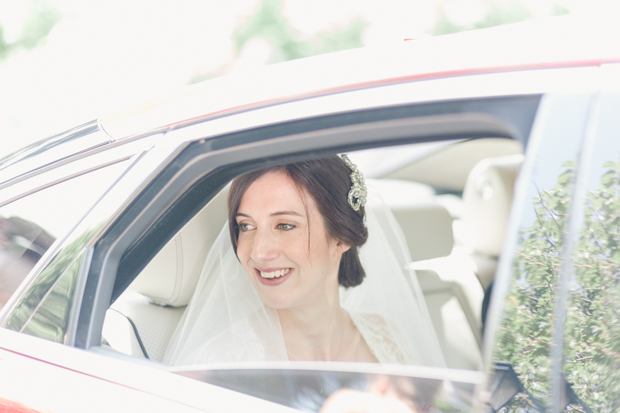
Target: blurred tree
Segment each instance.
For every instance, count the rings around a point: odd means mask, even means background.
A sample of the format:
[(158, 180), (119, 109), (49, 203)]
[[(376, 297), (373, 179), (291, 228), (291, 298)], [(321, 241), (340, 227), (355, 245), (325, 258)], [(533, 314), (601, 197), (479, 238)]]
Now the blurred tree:
[(55, 8), (47, 2), (43, 0), (30, 0), (28, 6), (28, 10), (22, 23), (21, 32), (19, 36), (15, 39), (7, 39), (5, 33), (5, 29), (0, 23), (0, 61), (8, 57), (11, 53), (20, 49), (32, 49), (38, 46), (48, 35), (54, 26), (61, 21), (61, 13)]
[[(466, 30), (486, 28), (491, 27), (528, 20), (536, 17), (522, 0), (510, 0), (506, 1), (488, 1), (488, 8), (482, 19), (469, 25), (459, 25), (452, 22), (447, 18), (444, 6), (440, 9), (440, 13), (436, 24), (432, 31), (432, 35), (438, 35), (454, 33)], [(554, 2), (550, 11), (551, 15), (561, 15), (569, 13), (568, 9)]]
[[(568, 384), (567, 394), (573, 392), (581, 401), (570, 404), (570, 410), (580, 412), (616, 412), (620, 406), (620, 162), (607, 162), (598, 189), (589, 192), (584, 202), (584, 218), (571, 259), (574, 271), (570, 287), (570, 295), (566, 305), (568, 309), (565, 326), (564, 365), (564, 376)], [(537, 219), (532, 226), (521, 230), (520, 241), (513, 265), (513, 276), (500, 329), (498, 333), (495, 360), (505, 361), (511, 364), (528, 392), (540, 400), (548, 400), (550, 388), (550, 348), (553, 334), (552, 325), (557, 277), (563, 260), (563, 247), (567, 234), (568, 209), (572, 201), (572, 190), (575, 174), (575, 163), (567, 163), (554, 188), (541, 193), (533, 201)], [(510, 403), (504, 411), (521, 411), (532, 404), (522, 399)]]
[(283, 14), (283, 5), (281, 0), (262, 0), (261, 6), (257, 13), (253, 16), (241, 27), (234, 33), (233, 40), (238, 53), (248, 41), (255, 38), (262, 38), (267, 40), (274, 48), (273, 62), (283, 61), (335, 51), (359, 47), (363, 45), (361, 37), (366, 24), (360, 20), (355, 21), (343, 30), (320, 33), (316, 36), (307, 40), (301, 40), (300, 34), (292, 28)]

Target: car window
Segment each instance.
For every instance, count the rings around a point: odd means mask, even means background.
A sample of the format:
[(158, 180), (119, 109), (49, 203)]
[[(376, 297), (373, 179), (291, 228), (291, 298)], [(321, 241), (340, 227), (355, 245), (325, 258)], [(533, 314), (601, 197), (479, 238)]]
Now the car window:
[(564, 334), (563, 368), (566, 410), (582, 411), (611, 412), (620, 409), (620, 399), (618, 388), (620, 377), (616, 368), (620, 351), (620, 333), (618, 319), (620, 308), (619, 272), (620, 268), (620, 252), (618, 245), (620, 230), (620, 143), (616, 137), (620, 127), (617, 112), (620, 102), (620, 94), (603, 93), (600, 99), (596, 130), (590, 137), (583, 154), (583, 166), (578, 172), (580, 183), (575, 204), (575, 218), (571, 231), (574, 247), (570, 262), (572, 266), (567, 278), (566, 320)]
[[(477, 198), (463, 201), (478, 191), (473, 179), (468, 185), (462, 177), (473, 171), (477, 165), (503, 165), (498, 169), (514, 171), (505, 180), (514, 180), (522, 159), (522, 147), (507, 139), (483, 139), (470, 141), (455, 141), (444, 143), (429, 151), (430, 144), (417, 144), (352, 152), (348, 155), (354, 163), (358, 163), (363, 172), (375, 177), (367, 180), (368, 187), (378, 191), (386, 204), (393, 212), (405, 236), (427, 308), (449, 366), (476, 371), (481, 368), (481, 335), (480, 316), (483, 294), (480, 278), (489, 276), (477, 272), (468, 233), (475, 232), (480, 218), (463, 214), (464, 202), (478, 202)], [(226, 187), (174, 237), (148, 265), (108, 311), (103, 329), (103, 344), (117, 351), (137, 357), (146, 357), (158, 361), (164, 360), (166, 349), (193, 291), (183, 291), (181, 284), (196, 285), (210, 247), (226, 222)], [(442, 181), (447, 182), (451, 175), (454, 182), (443, 187), (420, 181), (433, 173), (436, 178), (449, 167), (460, 168), (460, 174), (448, 174)], [(490, 213), (495, 212), (498, 221), (505, 220), (509, 203), (504, 200), (491, 207)], [(493, 198), (512, 197), (512, 186), (503, 188), (501, 179), (493, 183), (496, 192)], [(392, 163), (390, 153), (398, 153), (402, 159), (410, 158), (408, 162)], [(178, 278), (189, 274), (194, 277), (190, 283), (180, 283)], [(420, 159), (420, 152), (432, 153), (434, 161), (427, 157)], [(398, 171), (399, 179), (390, 177)], [(439, 153), (442, 149), (446, 151), (444, 157)], [(462, 159), (455, 163), (459, 153)]]
[[(358, 124), (355, 117), (347, 116), (344, 126), (335, 115), (323, 129), (317, 123), (304, 120), (301, 131), (296, 122), (201, 139), (197, 136), (160, 167), (160, 172), (135, 196), (118, 220), (110, 224), (94, 248), (86, 290), (100, 295), (97, 306), (81, 311), (75, 345), (127, 360), (122, 354), (164, 363), (176, 371), (181, 366), (211, 369), (200, 363), (227, 363), (227, 367), (241, 368), (247, 354), (275, 354), (274, 361), (297, 362), (299, 353), (281, 357), (287, 346), (250, 345), (246, 346), (227, 345), (229, 335), (252, 342), (253, 309), (265, 309), (265, 302), (252, 301), (246, 290), (232, 288), (217, 297), (230, 297), (234, 303), (250, 303), (249, 312), (230, 322), (232, 310), (216, 303), (211, 307), (198, 295), (220, 281), (201, 273), (208, 268), (210, 251), (240, 265), (231, 249), (226, 219), (227, 184), (237, 176), (267, 166), (333, 156), (347, 149), (351, 159), (368, 175), (367, 186), (382, 192), (383, 199), (408, 246), (397, 254), (411, 256), (398, 270), (409, 274), (396, 296), (414, 296), (414, 304), (399, 312), (397, 319), (430, 327), (434, 334), (420, 334), (421, 329), (405, 329), (423, 340), (437, 340), (431, 348), (446, 358), (435, 365), (423, 356), (410, 363), (408, 358), (394, 359), (406, 373), (408, 365), (441, 366), (476, 372), (482, 367), (480, 314), (484, 295), (483, 282), (493, 279), (510, 206), (513, 185), (523, 160), (522, 145), (514, 145), (501, 119), (466, 114), (434, 116), (419, 108), (420, 117), (389, 119)], [(186, 326), (193, 303), (204, 304), (210, 325)], [(398, 308), (401, 299), (372, 300), (377, 290), (370, 289), (366, 311), (372, 316), (380, 304)], [(360, 328), (356, 327), (364, 342), (396, 343), (389, 335), (377, 331), (373, 340), (363, 338)], [(190, 136), (194, 126), (169, 132), (166, 142)], [(267, 337), (280, 340), (279, 323), (261, 324), (263, 333), (273, 326), (275, 334)], [(176, 359), (167, 357), (171, 349), (187, 345), (188, 350)], [(374, 318), (368, 324), (391, 327), (389, 318)], [(472, 238), (483, 229), (490, 238), (486, 245)], [(249, 273), (219, 271), (221, 275), (248, 279)], [(206, 339), (185, 340), (184, 333), (212, 335)], [(224, 237), (225, 252), (212, 249), (219, 236)], [(435, 147), (418, 144), (449, 139), (453, 141)], [(266, 280), (286, 274), (264, 269)], [(345, 370), (344, 366), (329, 362), (328, 369)], [(391, 239), (381, 243), (395, 252)], [(216, 344), (217, 352), (199, 346)], [(487, 267), (479, 266), (478, 258), (486, 258)], [(417, 346), (406, 346), (408, 351), (421, 351)], [(410, 156), (394, 157), (412, 149)], [(378, 254), (375, 262), (389, 256)], [(96, 274), (89, 289), (90, 274)], [(475, 213), (484, 205), (485, 214)], [(462, 137), (454, 131), (462, 127)], [(438, 105), (443, 112), (451, 108)], [(380, 366), (368, 363), (367, 369)], [(306, 128), (312, 122), (316, 130)]]
[[(38, 337), (61, 343), (64, 342), (64, 338), (67, 330), (70, 313), (75, 297), (77, 283), (87, 251), (86, 250), (81, 253), (57, 279), (49, 290), (40, 300), (29, 319), (22, 327), (21, 332)], [(21, 311), (22, 314), (27, 306), (22, 306)], [(11, 324), (7, 325), (10, 329)]]
[(506, 256), (494, 285), (487, 289), (487, 295), (493, 289), (497, 289), (500, 310), (492, 314), (497, 323), (491, 356), (490, 405), (493, 409), (510, 412), (544, 410), (549, 401), (553, 381), (552, 368), (552, 346), (557, 285), (568, 241), (566, 237), (580, 152), (586, 128), (585, 124), (590, 102), (588, 95), (546, 97), (541, 104), (540, 115), (534, 126), (527, 160), (522, 173), (521, 191), (516, 199), (515, 220), (508, 239), (507, 251), (512, 255)]
[[(128, 166), (128, 162), (124, 161), (59, 183), (19, 199), (0, 208), (0, 240), (2, 244), (0, 250), (0, 308), (5, 304), (31, 270), (50, 247), (56, 239), (63, 237)], [(53, 276), (54, 281), (59, 274), (59, 272)], [(55, 270), (62, 271), (64, 267)]]
[[(463, 216), (465, 194), (478, 191), (473, 183), (466, 184), (460, 175), (452, 187), (432, 186), (419, 180), (425, 174), (415, 167), (409, 179), (402, 162), (389, 168), (391, 158), (380, 154), (394, 152), (394, 147), (349, 152), (350, 159), (365, 172), (364, 159), (376, 159), (368, 165), (376, 170), (377, 163), (383, 163), (383, 173), (365, 180), (369, 190), (378, 191), (386, 204), (393, 212), (407, 242), (416, 276), (412, 281), (418, 284), (435, 334), (448, 367), (477, 372), (482, 367), (480, 311), (484, 294), (466, 232), (475, 230), (477, 219)], [(182, 329), (183, 315), (194, 292), (206, 287), (199, 279), (209, 265), (207, 257), (217, 237), (222, 233), (229, 244), (226, 199), (229, 189), (228, 184), (170, 240), (107, 311), (102, 332), (102, 347), (138, 358), (168, 363), (167, 354), (175, 345), (176, 331)], [(356, 374), (343, 375), (349, 377), (343, 382), (338, 373), (324, 373), (284, 370), (275, 373), (263, 370), (205, 370), (196, 363), (188, 373), (186, 365), (180, 373), (201, 380), (294, 407), (315, 411), (333, 394), (330, 403), (351, 401), (349, 397), (373, 399), (374, 381), (396, 386), (398, 397), (406, 403), (414, 403), (418, 409), (440, 404), (447, 408), (471, 405), (473, 385), (457, 381), (448, 384), (437, 381), (410, 381), (400, 377), (396, 372), (370, 380)], [(471, 173), (478, 164), (500, 166), (517, 172), (522, 160), (521, 147), (505, 139), (477, 141), (456, 140), (443, 145), (449, 153), (474, 154), (474, 159), (463, 159), (459, 165), (465, 175)], [(446, 169), (448, 163), (455, 167), (453, 155), (443, 157), (433, 150), (435, 164), (424, 163), (428, 175)], [(419, 161), (420, 145), (399, 146), (399, 153), (410, 152), (412, 156), (408, 165)], [(232, 314), (220, 305), (210, 309), (221, 319), (227, 319)], [(451, 392), (438, 391), (443, 386), (458, 388), (458, 396), (448, 396)], [(506, 189), (494, 181), (497, 198)], [(247, 300), (237, 292), (227, 291), (237, 300)], [(401, 172), (399, 179), (385, 177), (397, 170)], [(285, 391), (278, 389), (282, 380), (289, 383)], [(504, 220), (507, 211), (499, 210), (495, 214)], [(335, 393), (343, 387), (351, 389), (350, 393)], [(242, 334), (243, 329), (235, 323), (232, 327)], [(258, 378), (248, 386), (248, 377)], [(406, 374), (418, 374), (413, 369)], [(506, 209), (499, 203), (494, 207)], [(203, 325), (199, 330), (210, 330)], [(231, 361), (235, 353), (230, 351)]]

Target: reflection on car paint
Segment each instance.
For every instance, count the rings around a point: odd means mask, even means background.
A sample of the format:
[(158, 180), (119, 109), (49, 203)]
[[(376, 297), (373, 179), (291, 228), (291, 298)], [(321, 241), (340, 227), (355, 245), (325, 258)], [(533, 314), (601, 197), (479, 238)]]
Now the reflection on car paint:
[(220, 369), (177, 371), (181, 375), (254, 396), (303, 411), (325, 413), (348, 411), (354, 408), (374, 406), (379, 411), (426, 412), (426, 411), (463, 412), (470, 411), (473, 397), (475, 384), (427, 378), (403, 376), (391, 374), (368, 373), (364, 374), (333, 370), (310, 370), (296, 369), (292, 366), (288, 369)]

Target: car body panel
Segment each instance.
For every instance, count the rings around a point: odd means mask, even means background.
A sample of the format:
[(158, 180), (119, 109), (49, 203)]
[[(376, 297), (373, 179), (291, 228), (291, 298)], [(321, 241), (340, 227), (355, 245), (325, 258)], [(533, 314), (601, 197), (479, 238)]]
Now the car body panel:
[[(426, 38), (378, 48), (358, 49), (291, 61), (255, 70), (251, 73), (244, 73), (225, 76), (195, 85), (176, 95), (101, 118), (101, 127), (114, 139), (121, 139), (150, 130), (176, 128), (187, 124), (280, 103), (354, 90), (405, 82), (488, 73), (585, 66), (598, 66), (604, 63), (620, 61), (620, 53), (611, 39), (619, 31), (613, 21), (565, 16), (552, 19), (545, 19), (431, 38)], [(552, 24), (554, 29), (549, 31), (548, 24)]]
[[(40, 341), (36, 338), (2, 329), (0, 335), (3, 345), (0, 354), (1, 375), (0, 398), (18, 401), (29, 407), (44, 411), (73, 412), (88, 410), (93, 412), (126, 411), (139, 411), (184, 412), (203, 411), (218, 412), (239, 411), (288, 412), (297, 411), (276, 404), (170, 373), (150, 363), (131, 365), (131, 369), (127, 369), (127, 362), (113, 354), (103, 355), (74, 349), (63, 345)], [(34, 395), (32, 389), (39, 389)], [(28, 349), (27, 355), (23, 350)]]
[(73, 155), (86, 152), (103, 147), (112, 141), (99, 129), (96, 120), (35, 143), (0, 160), (0, 182), (3, 187), (11, 184), (10, 182), (34, 170), (44, 170), (55, 163), (71, 157)]

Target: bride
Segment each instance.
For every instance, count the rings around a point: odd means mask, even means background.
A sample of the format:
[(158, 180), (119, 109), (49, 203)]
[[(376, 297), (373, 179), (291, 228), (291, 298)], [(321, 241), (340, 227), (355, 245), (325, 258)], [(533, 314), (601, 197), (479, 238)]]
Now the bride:
[(247, 173), (233, 180), (228, 197), (229, 219), (210, 251), (195, 293), (169, 344), (164, 361), (173, 364), (191, 364), (270, 361), (352, 361), (442, 366), (444, 362), (417, 280), (408, 267), (410, 260), (403, 236), (391, 212), (367, 191), (363, 176), (345, 155), (283, 165)]

